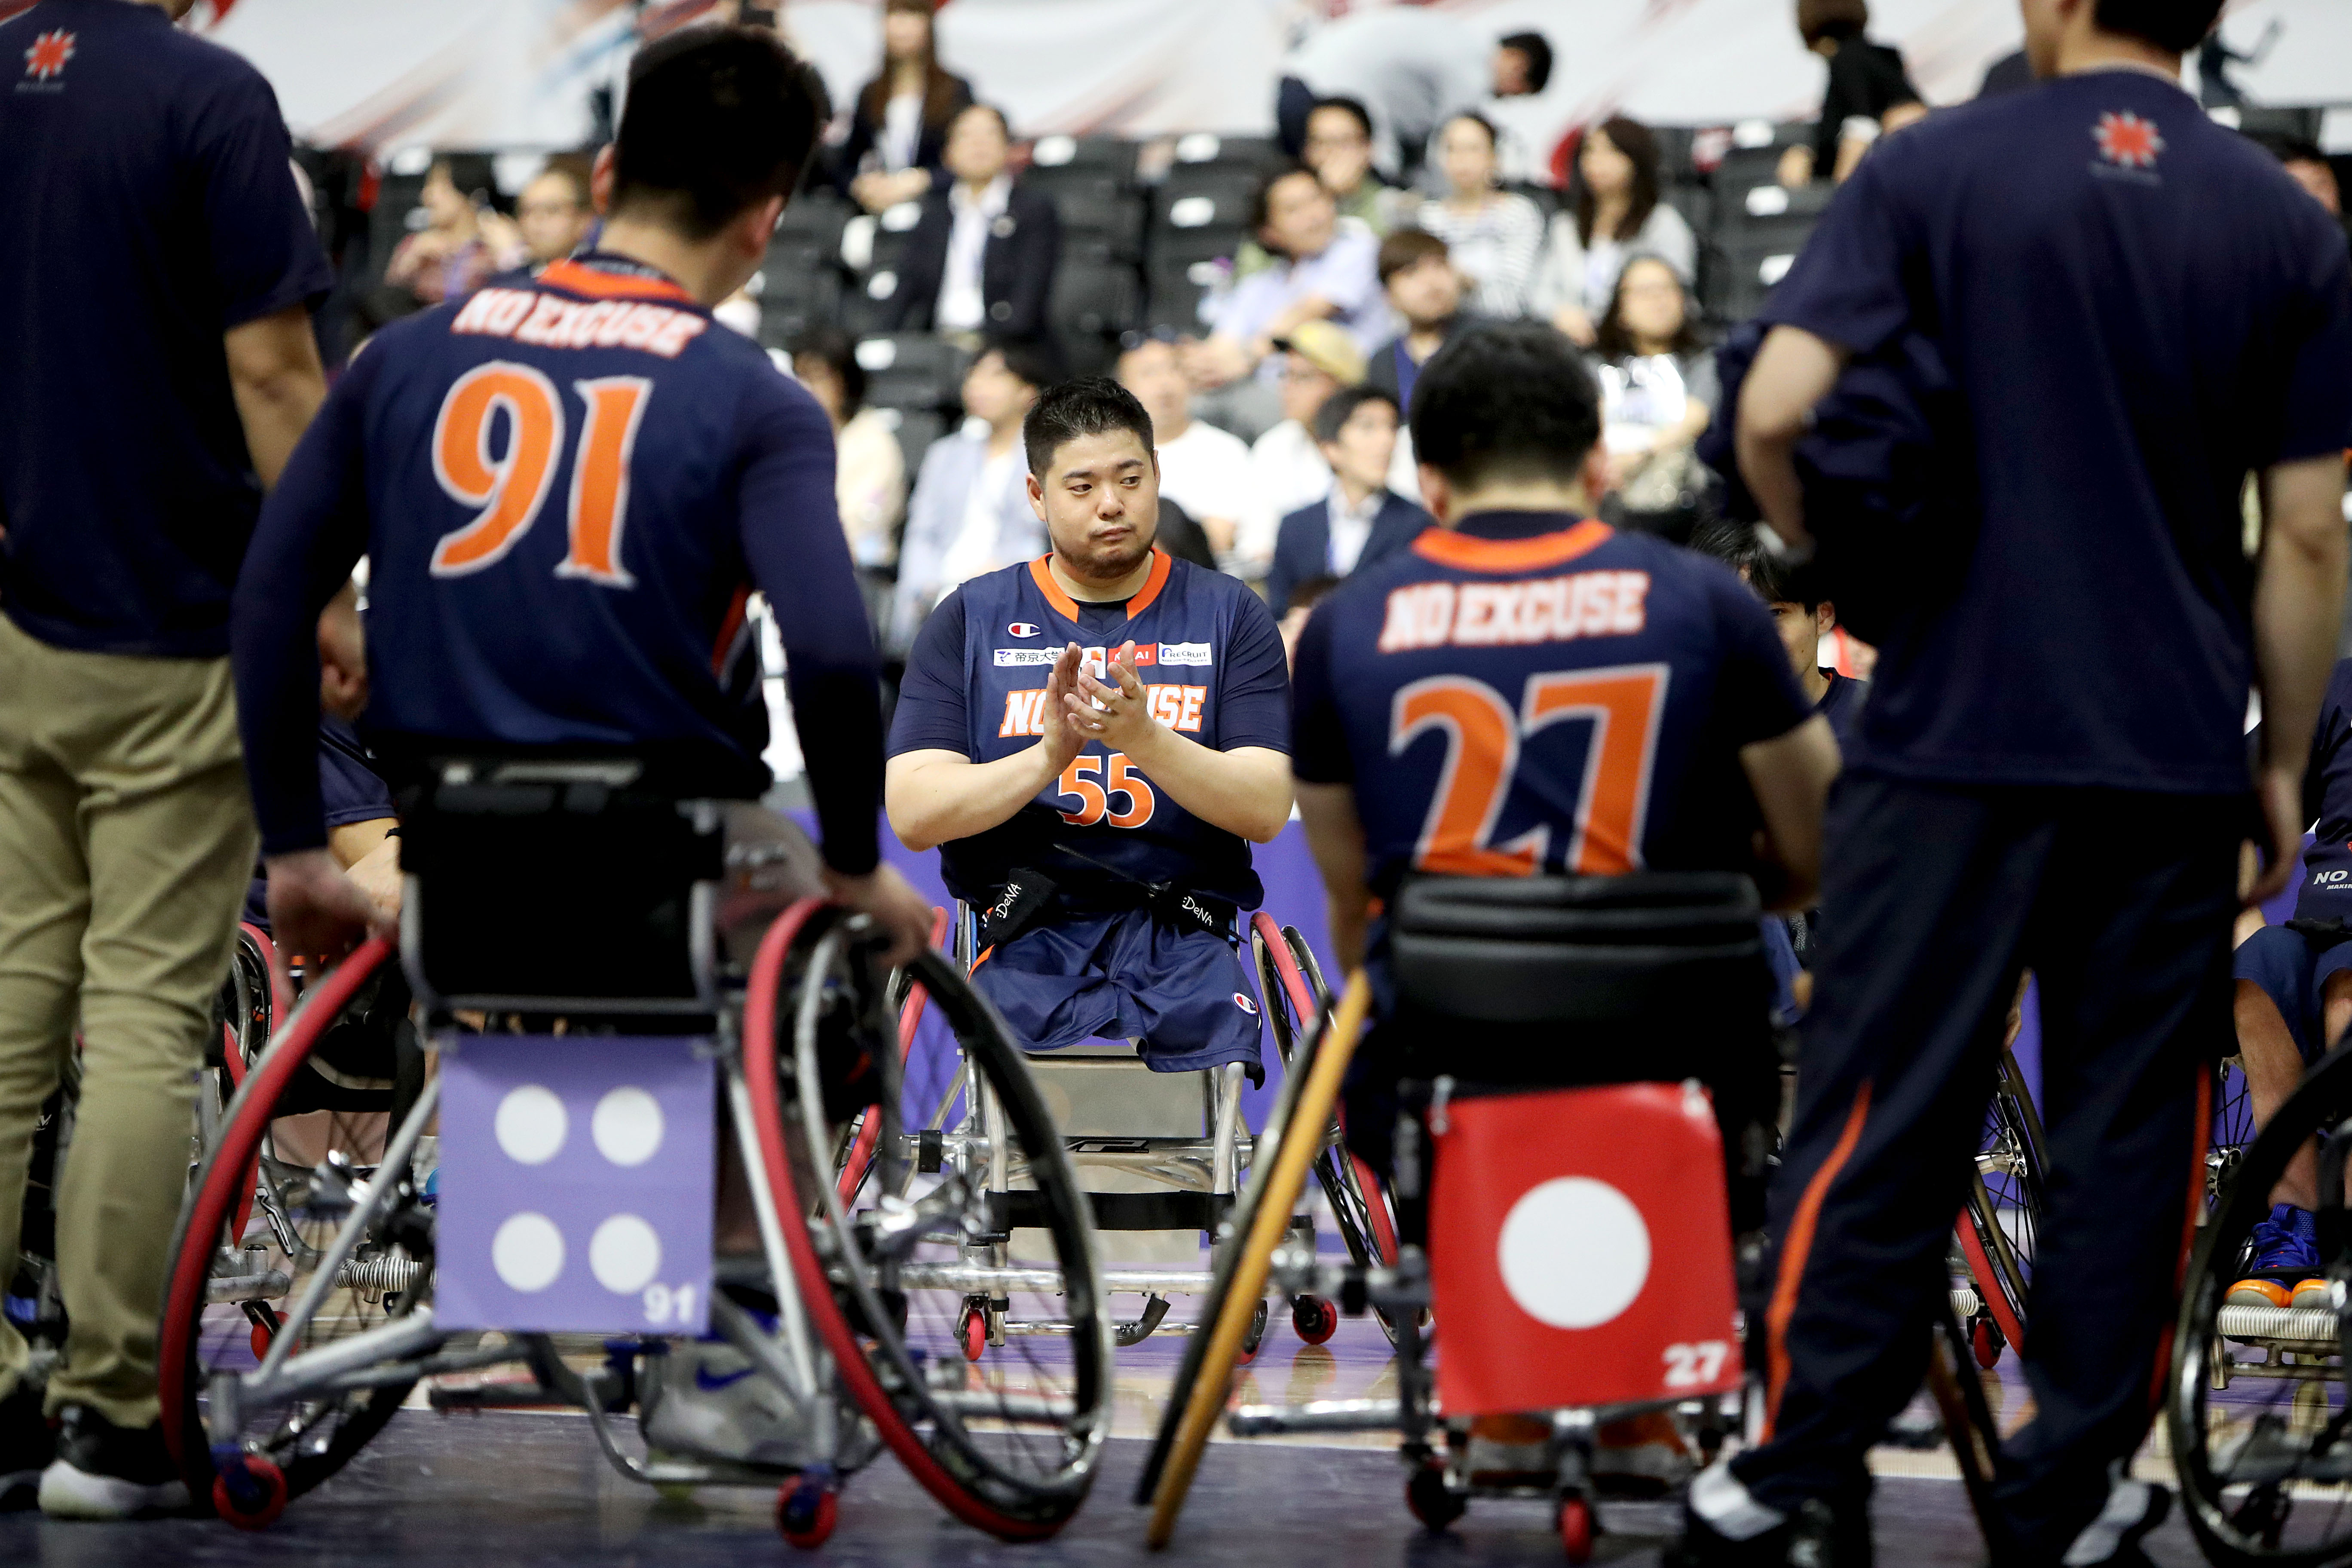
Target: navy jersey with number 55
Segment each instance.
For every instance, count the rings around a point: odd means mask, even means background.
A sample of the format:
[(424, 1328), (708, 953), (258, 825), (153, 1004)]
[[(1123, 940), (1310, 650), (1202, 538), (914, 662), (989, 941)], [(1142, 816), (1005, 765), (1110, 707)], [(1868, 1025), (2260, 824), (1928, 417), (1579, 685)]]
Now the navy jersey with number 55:
[(1371, 890), (1385, 900), (1409, 869), (1459, 875), (1619, 874), (1643, 869), (1745, 869), (1756, 814), (1737, 755), (1742, 746), (1785, 733), (1810, 716), (1768, 612), (1729, 569), (1661, 541), (1558, 513), (1486, 512), (1423, 534), (1411, 548), (1356, 574), (1318, 605), (1297, 647), (1293, 763), (1302, 784), (1350, 784), (1364, 831)]
[[(1174, 732), (1217, 752), (1250, 747), (1287, 749), (1287, 683), (1279, 633), (1263, 602), (1238, 580), (1155, 552), (1150, 578), (1128, 602), (1078, 604), (1056, 584), (1045, 558), (967, 580), (932, 613), (911, 651), (888, 747), (891, 755), (941, 749), (986, 763), (1029, 749), (1044, 732), (1045, 689), (1053, 663), (1071, 641), (1080, 645), (1086, 668), (1100, 678), (1106, 658), (1132, 638), (1153, 717)], [(998, 828), (941, 846), (943, 879), (958, 898), (982, 904), (1017, 870), (1043, 871), (1070, 908), (1130, 904), (1136, 884), (1168, 884), (1254, 910), (1263, 896), (1245, 841), (1188, 813), (1122, 754), (1089, 741), (1058, 779)]]

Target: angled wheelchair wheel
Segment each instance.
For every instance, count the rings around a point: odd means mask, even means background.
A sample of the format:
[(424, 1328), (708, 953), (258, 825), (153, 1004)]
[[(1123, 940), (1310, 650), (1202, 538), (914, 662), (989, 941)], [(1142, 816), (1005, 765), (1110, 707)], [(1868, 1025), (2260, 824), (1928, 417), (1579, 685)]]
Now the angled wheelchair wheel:
[(412, 1147), (432, 1109), (407, 1018), (408, 994), (390, 943), (373, 940), (313, 985), (268, 1050), (247, 1067), (184, 1206), (168, 1267), (158, 1358), (163, 1436), (193, 1498), (228, 1496), (244, 1524), (276, 1516), (251, 1481), (265, 1477), (277, 1506), (320, 1485), (383, 1427), (415, 1381), (395, 1355), (385, 1368), (345, 1367), (337, 1386), (283, 1399), (245, 1397), (239, 1379), (276, 1358), (350, 1344), (409, 1318), (431, 1292), (431, 1217), (417, 1200), (404, 1149)]
[(2343, 1205), (2345, 1154), (2352, 1142), (2352, 1053), (2339, 1047), (2313, 1067), (2301, 1086), (2234, 1163), (2231, 1178), (2199, 1232), (2175, 1331), (2166, 1415), (2187, 1518), (2209, 1561), (2221, 1564), (2332, 1564), (2352, 1560), (2352, 1409), (2347, 1399), (2347, 1331), (2336, 1310), (2229, 1304), (2226, 1294), (2245, 1266), (2253, 1226), (2270, 1214), (2271, 1192), (2291, 1159), (2315, 1142), (2322, 1143), (2318, 1236), (2322, 1267), (2340, 1294), (2352, 1280), (2352, 1231)]
[[(797, 905), (769, 930), (751, 968), (744, 1019), (743, 1060), (759, 1152), (803, 1304), (847, 1391), (910, 1473), (958, 1518), (1008, 1541), (1050, 1536), (1085, 1500), (1111, 1422), (1111, 1342), (1089, 1212), (1055, 1129), (1002, 1021), (951, 963), (927, 952), (912, 971), (969, 1062), (964, 1115), (929, 1138), (902, 1113), (894, 1021), (860, 932), (814, 901)], [(969, 1298), (1001, 1282), (1014, 1229), (1037, 1244), (1010, 1262), (1021, 1282), (1003, 1305), (1003, 1342), (977, 1364), (968, 1360)], [(876, 1126), (872, 1173), (845, 1194), (836, 1156), (860, 1116)], [(1050, 1314), (1067, 1329), (1026, 1333)]]
[[(1251, 927), (1252, 946), (1266, 1016), (1286, 1071), (1296, 1070), (1297, 1045), (1311, 1022), (1328, 1019), (1332, 1001), (1312, 951), (1296, 928), (1279, 927), (1262, 910), (1254, 917)], [(1328, 1145), (1311, 1167), (1352, 1260), (1360, 1266), (1392, 1266), (1397, 1257), (1396, 1237), (1387, 1201), (1371, 1169), (1346, 1151), (1336, 1115), (1325, 1136)]]
[(1981, 1363), (1988, 1348), (1998, 1357), (1998, 1343), (2021, 1347), (2026, 1326), (2026, 1308), (2046, 1190), (2046, 1162), (2039, 1114), (2012, 1052), (2004, 1048), (1964, 1210), (1955, 1231), (1982, 1310), (1970, 1331)]

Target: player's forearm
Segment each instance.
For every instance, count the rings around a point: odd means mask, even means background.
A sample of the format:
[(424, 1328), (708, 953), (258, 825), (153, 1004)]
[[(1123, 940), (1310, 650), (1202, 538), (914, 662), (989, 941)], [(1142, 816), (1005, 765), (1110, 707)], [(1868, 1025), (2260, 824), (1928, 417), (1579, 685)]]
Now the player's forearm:
[(296, 445), (326, 395), (325, 381), (306, 311), (299, 305), (230, 330), (223, 339), (233, 395), (254, 468), (265, 489), (275, 487)]
[(1801, 329), (1775, 327), (1763, 343), (1743, 383), (1735, 422), (1735, 444), (1741, 473), (1767, 523), (1791, 549), (1804, 549), (1812, 542), (1804, 519), (1802, 493), (1794, 464), (1794, 449), (1820, 401), (1828, 395), (1843, 365), (1843, 352)]
[(1362, 964), (1370, 905), (1364, 837), (1349, 785), (1304, 784), (1297, 786), (1298, 806), (1309, 849), (1327, 890), (1327, 922), (1333, 954), (1344, 974)]
[(2253, 605), (2255, 651), (2263, 707), (2263, 766), (2300, 779), (2322, 706), (2341, 626), (2347, 571), (2347, 541), (2340, 509), (2344, 475), (2342, 459), (2323, 457), (2274, 467), (2262, 477), (2266, 525)]
[(1130, 759), (1157, 789), (1196, 817), (1255, 843), (1271, 842), (1287, 823), (1292, 803), (1292, 783), (1286, 756), (1264, 748), (1243, 748), (1232, 752), (1216, 752), (1156, 723), (1144, 743), (1130, 750)]
[(1049, 749), (1043, 741), (1015, 754), (987, 763), (976, 763), (947, 753), (901, 756), (889, 763), (885, 787), (886, 810), (893, 831), (908, 849), (919, 852), (988, 831), (1008, 821), (1058, 776)]

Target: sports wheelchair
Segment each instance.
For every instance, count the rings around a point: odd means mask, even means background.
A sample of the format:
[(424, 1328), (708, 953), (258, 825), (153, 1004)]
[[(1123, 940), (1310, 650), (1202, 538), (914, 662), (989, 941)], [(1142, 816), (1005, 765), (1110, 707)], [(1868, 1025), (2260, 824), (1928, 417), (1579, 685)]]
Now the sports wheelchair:
[[(1778, 1090), (1755, 890), (1744, 877), (1649, 872), (1617, 878), (1413, 879), (1392, 905), (1388, 977), (1395, 996), (1372, 1077), (1399, 1077), (1395, 1188), (1407, 1225), (1394, 1265), (1328, 1262), (1285, 1240), (1282, 1226), (1373, 1007), (1371, 981), (1357, 973), (1331, 1021), (1305, 1040), (1259, 1149), (1260, 1167), (1220, 1241), (1210, 1329), (1189, 1350), (1133, 1500), (1153, 1509), (1149, 1542), (1166, 1545), (1216, 1417), (1226, 1408), (1246, 1304), (1265, 1287), (1329, 1294), (1349, 1313), (1382, 1310), (1397, 1339), (1395, 1397), (1236, 1407), (1226, 1417), (1232, 1435), (1398, 1430), (1410, 1510), (1432, 1531), (1445, 1530), (1478, 1495), (1547, 1500), (1569, 1561), (1585, 1562), (1599, 1532), (1592, 1458), (1604, 1424), (1663, 1415), (1704, 1461), (1745, 1426), (1747, 1390), (1736, 1298), (1735, 1237), (1761, 1225), (1760, 1185)], [(1978, 1380), (1964, 1373), (1968, 1340), (1947, 1313), (1928, 1375), (1980, 1518), (1990, 1512), (1991, 1420)], [(1480, 1473), (1472, 1460), (1477, 1419), (1542, 1412), (1541, 1468)]]
[[(159, 1363), (165, 1439), (191, 1490), (234, 1524), (258, 1529), (341, 1467), (424, 1383), (441, 1409), (508, 1402), (573, 1404), (614, 1467), (654, 1486), (773, 1486), (785, 1539), (812, 1548), (832, 1532), (842, 1479), (888, 1450), (956, 1517), (1009, 1541), (1050, 1536), (1084, 1500), (1109, 1430), (1110, 1342), (1090, 1221), (1065, 1153), (1001, 1021), (936, 952), (912, 965), (993, 1111), (986, 1131), (932, 1163), (903, 1124), (885, 985), (867, 928), (816, 897), (816, 857), (792, 826), (743, 803), (682, 800), (641, 787), (635, 761), (458, 759), (440, 763), (404, 819), (404, 901), (398, 945), (375, 938), (313, 983), (236, 1091), (184, 1208), (167, 1277)], [(985, 1194), (1005, 1166), (1034, 1191), (1039, 1287), (1061, 1294), (1072, 1326), (1061, 1353), (1014, 1379), (971, 1368), (954, 1347), (961, 1296), (926, 1282), (922, 1269), (992, 1223)], [(763, 1442), (737, 1454), (647, 1442), (672, 1352), (697, 1338), (732, 1347), (775, 1417)], [(424, 1023), (388, 1078), (320, 1100), (303, 1071), (355, 1007), (410, 1008)], [(878, 1196), (852, 1206), (831, 1180), (858, 1128), (872, 1129)], [(522, 1374), (484, 1398), (484, 1374), (519, 1366)], [(726, 1226), (757, 1242), (730, 1249)]]
[[(1206, 1294), (1214, 1276), (1194, 1266), (1198, 1234), (1213, 1234), (1225, 1218), (1258, 1148), (1241, 1109), (1241, 1064), (1181, 1074), (1151, 1074), (1132, 1047), (1100, 1042), (1027, 1055), (1028, 1066), (1054, 1109), (1069, 1160), (1083, 1177), (1097, 1231), (1124, 1236), (1126, 1252), (1174, 1252), (1150, 1262), (1113, 1262), (1103, 1270), (1106, 1290), (1144, 1297), (1138, 1317), (1113, 1324), (1116, 1344), (1131, 1348), (1159, 1331), (1189, 1331), (1202, 1325), (1170, 1317), (1171, 1296)], [(959, 1339), (972, 1362), (1018, 1338), (1066, 1333), (1073, 1325), (1050, 1310), (1041, 1282), (1021, 1258), (1034, 1200), (1008, 1166), (991, 1173), (994, 1223), (971, 1241), (958, 1265), (926, 1270), (923, 1280), (966, 1293)], [(1299, 932), (1259, 910), (1248, 926), (1260, 1005), (1286, 1072), (1295, 1070), (1297, 1041), (1328, 1015), (1331, 997), (1310, 946)], [(1368, 1166), (1345, 1152), (1336, 1119), (1326, 1131), (1312, 1168), (1343, 1246), (1359, 1267), (1384, 1266), (1396, 1258), (1395, 1229), (1383, 1194)], [(948, 1061), (918, 1142), (918, 1164), (986, 1130), (995, 1110), (984, 1086), (973, 1095), (969, 1063)], [(1300, 1290), (1290, 1297), (1292, 1326), (1307, 1343), (1322, 1343), (1336, 1331), (1341, 1313), (1328, 1298)], [(837, 1185), (846, 1202), (869, 1184), (873, 1142), (862, 1129), (845, 1155)], [(951, 919), (953, 959), (967, 975), (980, 957), (979, 921), (961, 900)], [(901, 1010), (901, 1047), (910, 1082), (924, 997), (910, 992)], [(1268, 1331), (1268, 1303), (1257, 1300), (1239, 1354), (1253, 1358)], [(1292, 1231), (1313, 1247), (1314, 1216), (1303, 1211), (1293, 1215)]]

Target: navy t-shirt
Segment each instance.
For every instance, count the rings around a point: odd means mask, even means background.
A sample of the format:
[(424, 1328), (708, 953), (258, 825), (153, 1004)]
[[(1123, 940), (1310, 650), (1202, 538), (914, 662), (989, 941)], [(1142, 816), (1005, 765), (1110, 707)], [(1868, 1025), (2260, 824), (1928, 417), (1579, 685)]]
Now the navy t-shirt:
[[(1238, 580), (1158, 552), (1145, 586), (1128, 601), (1076, 603), (1056, 584), (1044, 558), (964, 582), (927, 619), (911, 651), (890, 733), (889, 755), (935, 749), (989, 763), (1035, 746), (1048, 719), (1042, 704), (1052, 665), (1070, 641), (1080, 643), (1085, 667), (1100, 677), (1106, 659), (1130, 639), (1137, 644), (1136, 673), (1150, 692), (1153, 715), (1171, 729), (1212, 750), (1289, 749), (1288, 675), (1279, 631), (1265, 603)], [(1063, 774), (1002, 826), (941, 847), (943, 880), (960, 899), (982, 902), (1019, 869), (1043, 871), (1070, 908), (1131, 903), (1134, 884), (1169, 883), (1255, 910), (1264, 896), (1244, 840), (1187, 812), (1123, 755), (1089, 741)]]
[[(318, 749), (318, 773), (325, 828), (394, 818), (396, 813), (389, 787), (375, 771), (374, 759), (351, 724), (331, 715), (320, 716)], [(269, 928), (266, 901), (266, 875), (257, 868), (247, 902), (246, 919), (267, 931)]]
[(1870, 683), (1845, 676), (1837, 670), (1825, 668), (1820, 672), (1827, 679), (1828, 686), (1812, 710), (1826, 719), (1843, 751), (1854, 743), (1855, 731), (1870, 690)]
[(1293, 767), (1301, 783), (1351, 784), (1375, 896), (1391, 897), (1408, 869), (1458, 875), (1622, 874), (1646, 869), (1749, 870), (1758, 811), (1738, 756), (1741, 747), (1788, 733), (1810, 715), (1769, 612), (1729, 567), (1649, 536), (1559, 513), (1496, 512), (1473, 514), (1355, 574), (1316, 606), (1297, 648)]
[(177, 30), (160, 8), (114, 0), (47, 0), (0, 25), (0, 65), (11, 81), (0, 102), (0, 598), (20, 628), (47, 643), (73, 650), (171, 657), (217, 657), (227, 652), (230, 591), (262, 500), (231, 391), (222, 339), (226, 330), (324, 295), (333, 279), (291, 172), (289, 142), (269, 84), (239, 56)]
[(2242, 490), (2250, 469), (2341, 450), (2352, 437), (2352, 263), (2342, 230), (2252, 142), (2212, 122), (2179, 87), (2142, 70), (2115, 69), (2062, 78), (2020, 92), (1947, 110), (1878, 144), (1845, 185), (1762, 314), (1865, 356), (1914, 331), (1932, 340), (1958, 382), (1970, 416), (1981, 516), (1970, 565), (1944, 602), (1886, 637), (1848, 766), (1864, 773), (1962, 783), (2106, 786), (2184, 793), (2244, 790), (2252, 568), (2242, 551)]

